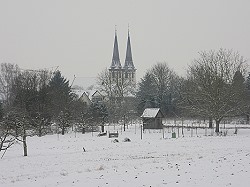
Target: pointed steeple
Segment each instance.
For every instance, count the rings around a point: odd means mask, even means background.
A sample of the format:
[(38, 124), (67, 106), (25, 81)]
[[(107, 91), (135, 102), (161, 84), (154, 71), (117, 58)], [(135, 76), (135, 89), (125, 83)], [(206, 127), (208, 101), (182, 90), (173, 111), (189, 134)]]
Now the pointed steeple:
[(119, 55), (118, 43), (117, 38), (117, 32), (115, 29), (115, 37), (114, 44), (113, 53), (112, 62), (110, 68), (113, 69), (121, 68), (121, 65)]
[(132, 55), (131, 47), (130, 38), (129, 31), (128, 29), (128, 34), (127, 45), (126, 56), (125, 60), (124, 69), (135, 69), (133, 62)]

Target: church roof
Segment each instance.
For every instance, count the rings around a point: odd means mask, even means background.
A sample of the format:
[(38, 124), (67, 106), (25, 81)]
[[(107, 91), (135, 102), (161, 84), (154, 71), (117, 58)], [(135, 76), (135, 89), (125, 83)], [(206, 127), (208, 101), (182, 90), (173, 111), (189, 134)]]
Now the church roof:
[(122, 67), (120, 61), (119, 53), (118, 44), (117, 38), (117, 34), (115, 31), (115, 37), (114, 44), (113, 53), (112, 62), (110, 68), (113, 69), (118, 69)]
[(130, 40), (130, 36), (128, 31), (127, 47), (126, 54), (125, 63), (123, 68), (126, 69), (135, 69), (133, 62), (132, 55), (131, 45)]

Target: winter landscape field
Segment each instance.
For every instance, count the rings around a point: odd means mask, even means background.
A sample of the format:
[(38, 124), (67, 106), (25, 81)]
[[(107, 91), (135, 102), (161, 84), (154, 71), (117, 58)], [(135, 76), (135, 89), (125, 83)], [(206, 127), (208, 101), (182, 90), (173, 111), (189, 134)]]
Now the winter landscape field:
[[(250, 185), (250, 129), (239, 129), (236, 136), (234, 129), (229, 129), (226, 136), (211, 136), (209, 129), (205, 137), (205, 129), (199, 129), (191, 138), (191, 131), (184, 130), (186, 136), (178, 138), (172, 138), (172, 129), (165, 129), (163, 139), (163, 131), (157, 130), (146, 130), (143, 134), (141, 139), (140, 129), (131, 124), (125, 132), (120, 130), (118, 138), (109, 138), (105, 136), (98, 137), (98, 132), (82, 134), (73, 132), (65, 135), (48, 135), (41, 137), (34, 136), (27, 139), (28, 147), (28, 157), (23, 157), (23, 152), (22, 144), (15, 143), (6, 153), (0, 161), (1, 172), (0, 175), (0, 187), (7, 187), (11, 186), (20, 187), (33, 187), (58, 186), (62, 187), (75, 186), (97, 187), (108, 186), (112, 187), (121, 186), (149, 187), (164, 186), (233, 186), (238, 187)], [(124, 142), (124, 138), (129, 138), (131, 142)], [(109, 132), (115, 129), (109, 127)], [(118, 142), (113, 141), (117, 139)]]

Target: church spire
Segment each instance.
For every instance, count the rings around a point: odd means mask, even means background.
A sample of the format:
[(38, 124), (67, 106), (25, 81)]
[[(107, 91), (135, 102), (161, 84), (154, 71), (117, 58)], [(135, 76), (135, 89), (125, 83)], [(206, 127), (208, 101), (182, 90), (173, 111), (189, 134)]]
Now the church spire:
[(118, 45), (117, 36), (117, 31), (115, 28), (115, 38), (114, 43), (113, 54), (111, 66), (110, 68), (114, 69), (121, 68), (121, 65), (119, 55)]
[(124, 67), (126, 69), (135, 69), (133, 62), (132, 56), (131, 45), (130, 40), (129, 27), (128, 29), (128, 33), (127, 46), (126, 55)]

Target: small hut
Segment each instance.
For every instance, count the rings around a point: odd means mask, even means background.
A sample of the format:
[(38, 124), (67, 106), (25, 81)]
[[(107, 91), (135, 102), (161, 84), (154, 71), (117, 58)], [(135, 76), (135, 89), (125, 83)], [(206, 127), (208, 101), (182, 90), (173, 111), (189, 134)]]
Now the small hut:
[(160, 129), (164, 128), (162, 126), (162, 119), (164, 116), (160, 109), (161, 108), (146, 108), (143, 113), (141, 117), (143, 122), (143, 129)]

